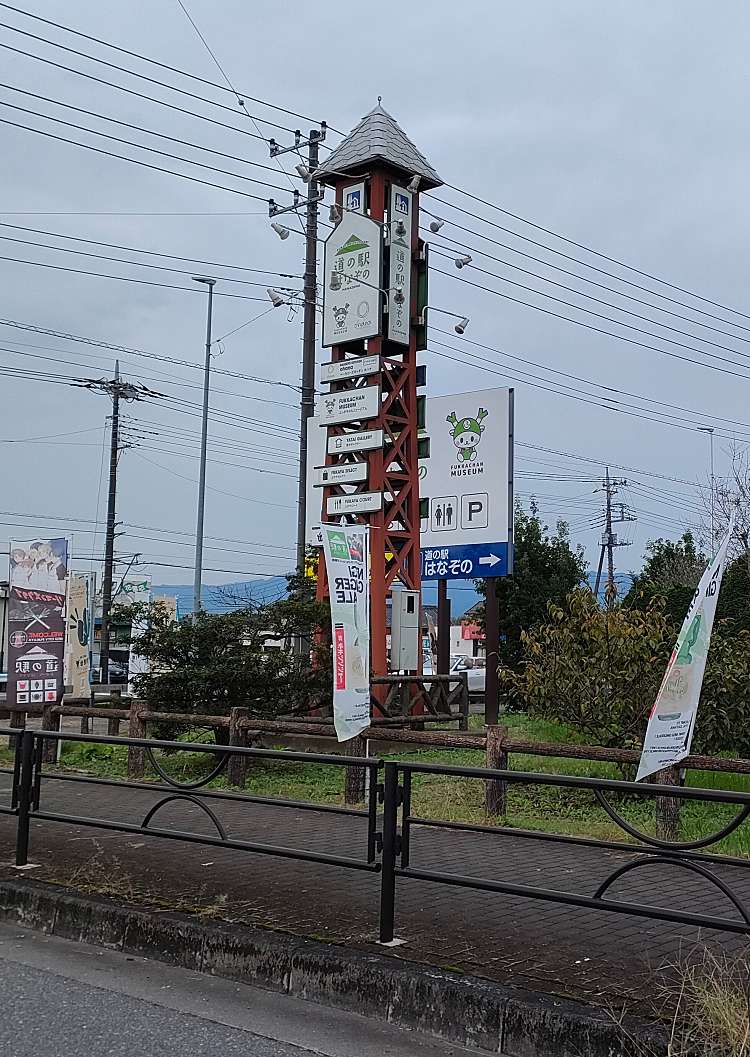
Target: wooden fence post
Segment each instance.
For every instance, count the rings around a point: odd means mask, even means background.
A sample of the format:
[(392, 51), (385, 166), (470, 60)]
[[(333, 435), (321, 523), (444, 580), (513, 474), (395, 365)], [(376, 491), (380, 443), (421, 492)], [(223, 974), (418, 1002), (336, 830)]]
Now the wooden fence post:
[[(61, 717), (59, 713), (53, 713), (54, 703), (44, 705), (41, 720), (41, 730), (59, 731), (61, 726)], [(57, 755), (58, 741), (49, 739), (44, 741), (42, 751), (42, 763), (56, 763)]]
[[(679, 841), (681, 801), (679, 798), (667, 796), (658, 796), (655, 801), (656, 833), (658, 839), (666, 841)], [(675, 786), (679, 784), (679, 773), (677, 767), (668, 767), (656, 773), (651, 780), (656, 784), (669, 785)]]
[[(115, 737), (119, 736), (120, 728), (120, 722), (119, 718), (112, 718), (107, 720), (107, 734)], [(110, 691), (110, 704), (114, 703), (117, 708), (121, 707), (122, 703), (122, 692), (118, 687)]]
[[(344, 787), (344, 801), (347, 806), (363, 803), (365, 799), (366, 768), (359, 766), (347, 766), (345, 770)], [(360, 734), (343, 743), (342, 750), (344, 755), (354, 757), (365, 757), (367, 750), (366, 741)]]
[[(229, 746), (247, 747), (248, 742), (248, 729), (243, 725), (249, 714), (249, 710), (244, 707), (233, 707), (230, 711), (229, 734)], [(240, 788), (244, 788), (247, 774), (248, 756), (232, 754), (229, 758), (226, 772), (229, 783)]]
[[(142, 703), (133, 697), (130, 704), (129, 721), (129, 736), (133, 738), (146, 738), (146, 722), (141, 718)], [(128, 765), (127, 769), (129, 778), (143, 778), (145, 771), (145, 747), (129, 745), (128, 750)]]
[[(505, 743), (508, 733), (507, 727), (500, 725), (487, 725), (486, 730), (486, 767), (493, 769), (508, 769), (508, 754)], [(491, 779), (486, 781), (485, 800), (487, 814), (503, 816), (507, 813), (507, 783), (500, 779)]]

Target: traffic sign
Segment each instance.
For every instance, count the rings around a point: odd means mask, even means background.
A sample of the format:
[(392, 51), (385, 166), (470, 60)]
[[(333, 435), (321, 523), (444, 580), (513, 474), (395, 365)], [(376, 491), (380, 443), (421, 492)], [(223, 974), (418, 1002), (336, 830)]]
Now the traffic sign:
[(498, 542), (421, 548), (421, 580), (452, 579), (465, 579), (508, 576), (510, 545), (506, 542)]

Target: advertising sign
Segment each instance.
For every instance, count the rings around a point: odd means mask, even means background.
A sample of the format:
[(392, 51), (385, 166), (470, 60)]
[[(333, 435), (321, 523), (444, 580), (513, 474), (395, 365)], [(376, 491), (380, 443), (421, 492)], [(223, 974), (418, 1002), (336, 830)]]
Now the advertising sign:
[(9, 708), (60, 703), (64, 692), (65, 615), (68, 566), (68, 545), (66, 539), (52, 539), (10, 543), (10, 586), (9, 590), (7, 702)]
[(694, 595), (668, 664), (665, 675), (650, 714), (636, 780), (677, 763), (689, 755), (719, 592), (725, 567), (727, 550), (734, 527), (733, 516), (729, 528), (712, 562), (704, 573)]
[[(130, 577), (124, 579), (117, 587), (113, 599), (113, 606), (123, 606), (151, 602), (152, 577), (148, 576)], [(133, 678), (150, 670), (147, 660), (135, 652), (131, 643), (128, 648), (127, 661), (127, 680), (129, 693), (135, 693)], [(144, 630), (144, 625), (142, 621), (134, 621), (131, 627), (131, 638)]]
[(370, 722), (370, 682), (369, 659), (370, 640), (369, 529), (364, 525), (336, 526), (327, 524), (323, 526), (323, 546), (330, 591), (333, 650), (333, 704), (335, 729), (339, 741), (349, 740), (367, 728)]
[(89, 679), (90, 633), (90, 594), (88, 576), (71, 574), (68, 581), (67, 614), (66, 628), (67, 632), (67, 639), (65, 661), (65, 684), (72, 687), (71, 694), (74, 699), (87, 698), (90, 692)]
[(421, 523), (422, 579), (444, 579), (503, 576), (512, 572), (513, 485), (513, 389), (495, 389), (426, 399), (426, 429), (430, 442), (430, 455), (420, 463), (420, 496), (428, 500), (428, 513)]
[(380, 369), (380, 357), (376, 354), (366, 356), (359, 356), (336, 362), (324, 363), (321, 367), (321, 382), (326, 383), (353, 378), (364, 377), (378, 373)]
[[(412, 254), (412, 193), (405, 188), (391, 185), (389, 218), (390, 239), (388, 331), (388, 338), (393, 341), (408, 345), (410, 338), (411, 258)], [(394, 296), (398, 290), (403, 294), (403, 300), (395, 301)]]
[(381, 391), (379, 384), (344, 391), (339, 393), (331, 393), (320, 398), (319, 403), (319, 417), (322, 425), (342, 424), (348, 422), (376, 418), (379, 412)]
[(323, 346), (330, 346), (379, 335), (382, 296), (382, 236), (379, 224), (356, 212), (345, 212), (341, 221), (325, 241), (324, 272)]

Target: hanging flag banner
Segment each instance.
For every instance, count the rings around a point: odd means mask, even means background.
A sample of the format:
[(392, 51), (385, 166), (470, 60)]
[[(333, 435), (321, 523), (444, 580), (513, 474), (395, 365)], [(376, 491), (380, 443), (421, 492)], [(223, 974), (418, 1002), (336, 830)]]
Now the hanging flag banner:
[(64, 691), (63, 677), (65, 654), (65, 617), (68, 568), (68, 544), (66, 539), (53, 539), (10, 543), (10, 589), (9, 594), (7, 704), (9, 709), (60, 702)]
[(334, 724), (339, 742), (348, 741), (370, 725), (370, 669), (369, 662), (370, 640), (369, 543), (369, 528), (364, 525), (342, 525), (322, 524), (324, 554), (329, 585), (333, 643), (333, 696)]
[(90, 592), (89, 577), (72, 574), (69, 578), (67, 604), (67, 638), (65, 668), (65, 683), (71, 687), (71, 695), (74, 700), (88, 698), (90, 692), (89, 679), (90, 624)]
[(675, 764), (689, 755), (719, 592), (725, 567), (727, 550), (734, 527), (734, 516), (711, 564), (705, 571), (696, 590), (668, 664), (665, 675), (650, 714), (636, 780), (649, 776), (662, 769)]

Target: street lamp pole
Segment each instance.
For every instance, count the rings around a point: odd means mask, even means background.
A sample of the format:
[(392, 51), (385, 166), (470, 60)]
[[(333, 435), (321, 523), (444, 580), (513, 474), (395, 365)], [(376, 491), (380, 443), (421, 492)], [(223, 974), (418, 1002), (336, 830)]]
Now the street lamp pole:
[(195, 615), (201, 610), (203, 541), (206, 477), (207, 441), (209, 409), (210, 370), (212, 336), (212, 316), (213, 290), (216, 280), (204, 277), (193, 277), (194, 281), (204, 284), (208, 287), (208, 295), (204, 375), (202, 422), (196, 532), (193, 601), (193, 614)]

